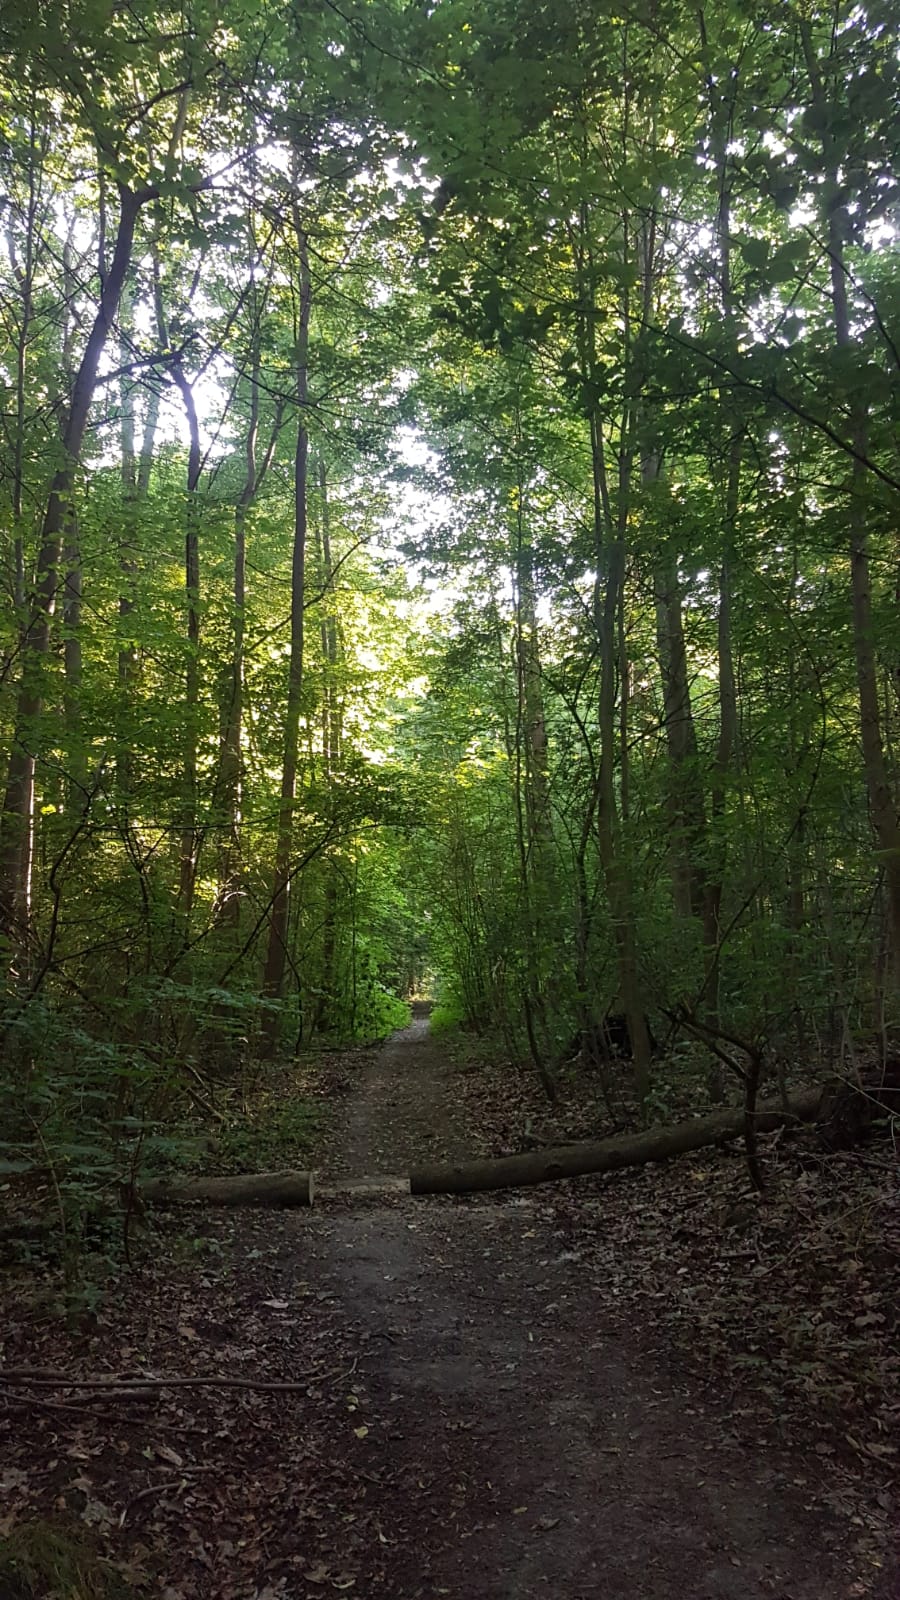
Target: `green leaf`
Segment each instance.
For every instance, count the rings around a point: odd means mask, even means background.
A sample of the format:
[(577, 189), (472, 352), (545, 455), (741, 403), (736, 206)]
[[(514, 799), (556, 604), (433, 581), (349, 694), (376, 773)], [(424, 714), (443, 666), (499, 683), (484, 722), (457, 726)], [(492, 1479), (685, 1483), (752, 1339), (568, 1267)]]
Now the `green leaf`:
[(740, 240), (739, 248), (745, 262), (752, 268), (760, 269), (764, 267), (769, 260), (770, 252), (770, 245), (768, 240), (758, 237), (751, 237)]

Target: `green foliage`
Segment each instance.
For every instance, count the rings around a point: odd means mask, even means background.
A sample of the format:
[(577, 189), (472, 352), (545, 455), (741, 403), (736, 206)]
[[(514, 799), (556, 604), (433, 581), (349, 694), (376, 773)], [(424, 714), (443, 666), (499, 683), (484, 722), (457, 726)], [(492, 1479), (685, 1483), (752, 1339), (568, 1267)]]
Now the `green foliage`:
[(461, 1002), (448, 999), (435, 1005), (430, 1013), (429, 1022), (429, 1030), (432, 1035), (439, 1037), (457, 1031), (466, 1019), (465, 1009)]
[[(896, 1012), (896, 723), (897, 257), (890, 221), (897, 198), (898, 76), (884, 7), (823, 17), (789, 6), (747, 31), (725, 10), (622, 17), (509, 0), (488, 8), (373, 6), (365, 26), (339, 10), (162, 6), (137, 30), (122, 10), (7, 7), (0, 30), (4, 252), (0, 256), (0, 513), (4, 528), (0, 732), (8, 755), (0, 859), (6, 1045), (0, 1178), (46, 1184), (70, 1255), (95, 1204), (153, 1164), (178, 1163), (185, 1104), (231, 1103), (260, 1079), (258, 1061), (322, 1042), (382, 1037), (408, 1018), (407, 997), (428, 991), (548, 1077), (575, 1031), (625, 1002), (654, 1013), (692, 1005), (718, 1026), (825, 1059)], [(282, 1144), (259, 1131), (237, 1160)], [(655, 1095), (690, 1076), (677, 1058)]]
[(353, 1022), (352, 1039), (377, 1041), (385, 1038), (391, 1033), (408, 1025), (412, 1014), (409, 1005), (392, 994), (375, 981), (368, 980), (363, 976), (353, 1003), (351, 1014)]
[(0, 1588), (6, 1600), (69, 1600), (123, 1600), (134, 1591), (103, 1555), (99, 1540), (83, 1524), (65, 1523), (58, 1520), (20, 1523), (0, 1537)]

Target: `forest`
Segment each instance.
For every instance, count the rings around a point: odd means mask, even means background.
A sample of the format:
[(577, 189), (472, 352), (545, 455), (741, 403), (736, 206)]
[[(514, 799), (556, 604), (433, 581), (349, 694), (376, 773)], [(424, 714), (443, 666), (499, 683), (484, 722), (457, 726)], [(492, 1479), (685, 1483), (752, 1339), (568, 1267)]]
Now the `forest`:
[[(68, 1453), (53, 1430), (135, 1429), (150, 1372), (201, 1357), (191, 1339), (157, 1354), (167, 1295), (197, 1296), (184, 1227), (197, 1247), (198, 1271), (251, 1279), (284, 1217), (151, 1206), (192, 1181), (327, 1172), (320, 1211), (283, 1223), (309, 1263), (320, 1261), (324, 1328), (346, 1337), (328, 1296), (344, 1200), (326, 1197), (334, 1175), (411, 1174), (413, 1194), (560, 1180), (546, 1205), (571, 1244), (606, 1229), (633, 1262), (641, 1320), (678, 1253), (678, 1229), (703, 1187), (756, 1231), (760, 1263), (783, 1235), (818, 1274), (785, 1289), (792, 1331), (769, 1400), (833, 1313), (853, 1345), (822, 1371), (849, 1456), (846, 1511), (865, 1525), (852, 1587), (790, 1588), (750, 1568), (741, 1596), (870, 1594), (885, 1571), (886, 1479), (898, 1422), (896, 1145), (900, 1133), (900, 64), (895, 10), (885, 0), (4, 0), (0, 11), (0, 1284), (24, 1309), (7, 1345), (0, 1335), (0, 1421), (47, 1460)], [(119, 1523), (75, 1506), (91, 1552), (39, 1520), (72, 1506), (48, 1467), (37, 1490), (15, 1465), (0, 1483), (0, 1596), (114, 1599), (164, 1575), (166, 1596), (536, 1595), (455, 1572), (342, 1564), (319, 1551), (250, 1568), (251, 1533), (196, 1566), (192, 1587), (154, 1565), (152, 1531), (111, 1565), (110, 1539), (167, 1505), (182, 1528), (211, 1467), (185, 1468), (180, 1492), (134, 1479)], [(450, 1260), (466, 1227), (509, 1228), (510, 1199), (427, 1202)], [(319, 1416), (332, 1520), (363, 1488)], [(357, 1248), (381, 1251), (391, 1280), (398, 1200), (381, 1230), (362, 1201)], [(596, 1547), (554, 1568), (564, 1600), (600, 1591), (591, 1586)], [(190, 1368), (195, 1383), (253, 1386), (244, 1367), (227, 1376), (225, 1352)], [(262, 1388), (292, 1387), (287, 1347), (259, 1356)], [(739, 1347), (757, 1313), (753, 1290), (721, 1345)], [(672, 1593), (624, 1573), (622, 1599)], [(184, 1446), (173, 1435), (154, 1468), (176, 1475)], [(553, 1511), (532, 1526), (566, 1549)], [(704, 1283), (703, 1249), (676, 1270)]]

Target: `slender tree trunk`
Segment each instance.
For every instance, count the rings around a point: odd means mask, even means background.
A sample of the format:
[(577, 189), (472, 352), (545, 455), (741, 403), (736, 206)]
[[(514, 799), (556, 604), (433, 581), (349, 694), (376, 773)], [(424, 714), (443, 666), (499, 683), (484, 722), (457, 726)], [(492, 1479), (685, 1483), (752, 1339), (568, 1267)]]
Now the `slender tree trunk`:
[(240, 920), (241, 889), (243, 750), (245, 675), (247, 519), (274, 456), (282, 421), (282, 406), (278, 404), (267, 444), (259, 460), (260, 400), (260, 348), (259, 309), (256, 305), (249, 363), (250, 405), (245, 447), (245, 479), (235, 509), (232, 603), (233, 613), (231, 658), (225, 679), (222, 701), (222, 740), (219, 791), (224, 834), (219, 863), (218, 905), (224, 921), (234, 927)]
[[(663, 694), (663, 708), (669, 766), (667, 800), (670, 822), (670, 856), (675, 914), (682, 922), (700, 921), (702, 915), (704, 876), (701, 860), (705, 830), (705, 805), (698, 764), (698, 750), (691, 698), (677, 557), (671, 541), (663, 536), (654, 575), (654, 591), (657, 643)], [(662, 484), (662, 468), (658, 452), (644, 457), (642, 476), (645, 490)]]
[[(855, 451), (849, 488), (848, 519), (852, 627), (859, 702), (862, 755), (872, 828), (878, 845), (885, 880), (894, 983), (900, 987), (900, 824), (885, 756), (878, 679), (878, 664), (873, 629), (865, 464), (868, 453), (868, 418), (865, 400), (858, 395), (851, 401), (851, 442)], [(849, 232), (849, 217), (844, 205), (829, 208), (828, 223), (831, 292), (835, 345), (840, 349), (851, 348), (853, 340), (845, 261), (845, 238)], [(813, 100), (825, 129), (830, 126), (831, 111), (827, 88), (816, 56), (809, 22), (801, 16), (799, 26)], [(834, 193), (839, 192), (839, 153), (834, 147), (833, 134), (823, 133), (823, 151)]]
[[(269, 934), (262, 991), (269, 1001), (281, 1000), (287, 957), (287, 939), (290, 903), (291, 864), (298, 769), (300, 709), (303, 680), (305, 563), (306, 555), (308, 481), (308, 433), (307, 429), (309, 324), (311, 304), (311, 284), (307, 238), (295, 200), (294, 222), (299, 258), (299, 312), (297, 332), (296, 377), (298, 425), (294, 467), (294, 529), (291, 590), (290, 653), (281, 790), (271, 902)], [(274, 1009), (267, 1014), (263, 1029), (264, 1053), (275, 1054), (280, 1030), (279, 1014)]]
[(596, 517), (599, 512), (599, 526), (595, 522), (596, 562), (598, 575), (595, 608), (600, 640), (600, 690), (599, 713), (600, 756), (597, 791), (598, 844), (616, 945), (619, 995), (628, 1027), (634, 1065), (636, 1094), (642, 1107), (649, 1094), (650, 1038), (640, 990), (637, 954), (637, 932), (627, 867), (623, 854), (615, 789), (617, 666), (619, 613), (624, 601), (625, 563), (625, 536), (633, 459), (628, 420), (624, 422), (619, 448), (618, 510), (614, 518), (609, 494), (602, 432), (599, 417), (592, 417), (591, 432)]
[(82, 716), (83, 653), (81, 631), (82, 623), (83, 575), (78, 524), (73, 505), (66, 522), (63, 553), (64, 579), (63, 592), (64, 656), (65, 681), (64, 702), (66, 725), (67, 769), (68, 787), (72, 801), (77, 806), (85, 791), (87, 774), (87, 765)]
[[(627, 863), (624, 857), (615, 779), (617, 748), (621, 747), (623, 729), (616, 724), (618, 673), (623, 653), (626, 540), (635, 446), (635, 424), (640, 382), (633, 360), (633, 316), (628, 289), (624, 289), (621, 307), (624, 335), (625, 401), (621, 412), (615, 506), (608, 479), (603, 422), (598, 409), (591, 409), (589, 420), (593, 499), (594, 582), (593, 619), (600, 649), (599, 739), (600, 753), (595, 795), (598, 848), (615, 941), (619, 996), (626, 1018), (633, 1057), (635, 1090), (642, 1108), (649, 1097), (651, 1044), (639, 981), (637, 926)], [(600, 368), (597, 357), (595, 291), (597, 276), (588, 204), (581, 202), (578, 225), (570, 230), (578, 280), (579, 299), (585, 308), (578, 335), (581, 368), (586, 383), (599, 388)], [(652, 237), (644, 253), (643, 307), (645, 320), (651, 292)], [(622, 217), (622, 261), (628, 261), (632, 250), (628, 215)], [(587, 170), (593, 160), (586, 134), (582, 146), (582, 162)]]
[[(332, 589), (334, 570), (331, 543), (330, 515), (326, 463), (320, 452), (318, 460), (319, 518), (318, 528), (319, 566), (323, 605), (320, 629), (324, 682), (321, 731), (324, 776), (328, 792), (340, 762), (343, 733), (341, 700), (338, 679), (340, 640)], [(327, 1032), (334, 1020), (336, 976), (338, 885), (338, 862), (330, 852), (324, 857), (324, 902), (322, 926), (322, 950), (321, 991), (315, 1018), (315, 1029)]]
[(718, 950), (721, 928), (721, 905), (727, 869), (728, 847), (726, 832), (726, 798), (737, 741), (737, 697), (732, 638), (732, 560), (739, 500), (742, 442), (736, 435), (728, 447), (724, 526), (725, 545), (719, 569), (717, 633), (719, 728), (710, 789), (710, 865), (704, 895), (704, 942), (707, 953), (707, 975), (704, 989), (707, 1019), (712, 1027), (718, 1021)]
[[(625, 402), (621, 413), (615, 506), (610, 493), (602, 421), (596, 410), (589, 417), (593, 485), (595, 568), (594, 614), (600, 649), (599, 737), (600, 751), (597, 791), (598, 846), (616, 947), (619, 996), (626, 1019), (633, 1058), (635, 1091), (642, 1109), (649, 1097), (651, 1044), (639, 979), (637, 926), (631, 885), (623, 845), (615, 780), (618, 735), (616, 721), (620, 635), (625, 595), (626, 539), (632, 492), (639, 377), (634, 364), (632, 316), (626, 289), (622, 306), (625, 335)], [(596, 324), (591, 287), (583, 346), (586, 379), (597, 381)], [(630, 249), (627, 216), (622, 225), (623, 255), (627, 260)], [(587, 250), (586, 265), (591, 265), (589, 225), (584, 220), (583, 229)]]
[[(861, 414), (854, 423), (854, 444), (858, 453), (853, 463), (849, 520), (852, 621), (859, 700), (861, 742), (871, 821), (881, 857), (886, 887), (894, 983), (900, 986), (900, 827), (885, 756), (878, 687), (878, 666), (873, 631), (864, 460), (868, 448), (867, 427)], [(841, 270), (841, 292), (846, 300), (843, 274)]]
[[(13, 235), (10, 229), (10, 256), (21, 297), (21, 318), (16, 341), (12, 503), (13, 539), (13, 592), (18, 624), (20, 655), (26, 660), (29, 620), (26, 611), (24, 516), (25, 455), (28, 353), (34, 308), (34, 282), (36, 261), (37, 185), (35, 166), (36, 122), (34, 104), (30, 127), (29, 194), (26, 224), (24, 263), (17, 269), (14, 256)], [(3, 818), (0, 822), (0, 931), (12, 937), (26, 932), (30, 896), (33, 814), (33, 774), (26, 795), (16, 787), (11, 797), (8, 790)], [(8, 815), (11, 798), (27, 808), (23, 815)], [(15, 744), (10, 761), (9, 782), (14, 783)]]
[(635, 1075), (635, 1089), (639, 1103), (645, 1105), (649, 1094), (651, 1045), (641, 993), (638, 969), (636, 923), (627, 866), (623, 856), (615, 787), (616, 725), (616, 672), (618, 611), (624, 600), (625, 548), (623, 533), (619, 530), (607, 549), (607, 564), (600, 651), (601, 669), (599, 721), (600, 741), (598, 841), (617, 950), (619, 993), (629, 1032)]
[[(86, 786), (86, 755), (82, 717), (83, 650), (81, 633), (83, 590), (83, 576), (78, 519), (73, 496), (67, 510), (61, 541), (61, 582), (64, 679), (63, 702), (65, 717), (65, 772), (64, 787), (65, 803), (73, 809), (82, 805)], [(64, 325), (63, 344), (66, 387), (70, 392), (75, 377), (72, 362), (76, 322), (74, 316), (68, 315)], [(73, 267), (70, 244), (69, 239), (63, 254), (63, 275), (65, 299), (69, 309), (75, 305), (78, 289), (77, 275)], [(97, 256), (97, 276), (100, 283), (104, 282), (107, 272), (105, 227), (100, 223)], [(102, 172), (100, 178), (101, 202), (105, 192)]]
[[(137, 570), (138, 506), (147, 493), (160, 404), (158, 388), (152, 388), (146, 418), (140, 461), (136, 457), (136, 423), (133, 385), (124, 371), (120, 381), (120, 435), (123, 526), (119, 549), (120, 594), (118, 607), (119, 637), (117, 664), (118, 695), (116, 772), (119, 802), (127, 815), (132, 805), (134, 772), (132, 719), (134, 683), (137, 671), (137, 651), (133, 637), (134, 591)], [(120, 363), (125, 369), (132, 354), (131, 339), (133, 328), (133, 284), (128, 280), (123, 291), (120, 319)]]
[[(727, 796), (737, 744), (737, 697), (732, 638), (733, 568), (739, 508), (743, 444), (742, 429), (729, 392), (721, 390), (720, 407), (724, 425), (723, 536), (718, 581), (717, 651), (718, 661), (719, 729), (710, 782), (707, 864), (703, 900), (703, 940), (705, 951), (703, 1005), (705, 1021), (715, 1031), (719, 1022), (719, 948), (721, 933), (721, 907), (728, 867)], [(720, 281), (719, 292), (722, 315), (731, 340), (736, 343), (734, 301), (731, 265), (731, 203), (728, 149), (732, 132), (734, 84), (721, 85), (710, 72), (707, 81), (718, 187), (716, 234)], [(722, 1066), (716, 1057), (711, 1061), (708, 1083), (710, 1097), (718, 1102), (724, 1094)], [(699, 13), (704, 53), (707, 45), (704, 15)]]
[(527, 523), (526, 487), (521, 467), (521, 425), (517, 409), (515, 428), (518, 455), (514, 531), (517, 714), (515, 735), (517, 830), (527, 972), (522, 1008), (531, 1055), (544, 1090), (552, 1101), (556, 1092), (549, 1063), (552, 1058), (548, 1002), (558, 945), (553, 884), (552, 837), (550, 825), (547, 734), (544, 710), (534, 571), (534, 555)]
[[(788, 847), (787, 921), (790, 932), (789, 956), (790, 964), (790, 988), (793, 999), (796, 1046), (802, 1060), (806, 1057), (808, 1046), (807, 1019), (804, 1001), (804, 968), (803, 936), (807, 919), (805, 879), (806, 875), (806, 833), (804, 813), (801, 808)], [(800, 791), (801, 777), (801, 758), (797, 724), (798, 716), (797, 708), (800, 685), (797, 657), (797, 645), (794, 613), (799, 577), (799, 566), (797, 532), (796, 526), (792, 534), (792, 559), (791, 582), (788, 598), (788, 652), (789, 741), (792, 785), (791, 804), (801, 807), (805, 804)], [(787, 1092), (784, 1083), (780, 1082), (782, 1093)], [(779, 1071), (783, 1074), (783, 1066), (779, 1063)]]
[(120, 209), (114, 251), (102, 288), (99, 304), (75, 378), (61, 442), (61, 464), (54, 476), (42, 522), (35, 583), (22, 642), (21, 672), (0, 832), (0, 928), (16, 942), (25, 937), (28, 923), (28, 896), (31, 868), (35, 757), (40, 744), (46, 669), (50, 648), (51, 626), (57, 606), (62, 538), (70, 513), (78, 458), (82, 448), (102, 354), (113, 323), (132, 254), (135, 226), (142, 198), (120, 186)]
[(257, 491), (257, 446), (259, 422), (259, 360), (258, 347), (254, 349), (251, 377), (250, 410), (245, 449), (245, 480), (235, 509), (234, 534), (232, 655), (226, 686), (225, 714), (223, 726), (221, 769), (225, 838), (220, 861), (218, 898), (224, 919), (231, 925), (236, 925), (240, 915), (239, 879), (241, 854), (242, 746), (244, 707), (246, 572), (246, 534), (247, 516)]
[(16, 258), (13, 228), (8, 237), (10, 262), (18, 287), (21, 303), (21, 313), (15, 341), (15, 404), (13, 430), (12, 517), (13, 525), (13, 597), (19, 624), (23, 625), (26, 595), (23, 502), (24, 498), (28, 365), (28, 358), (34, 313), (34, 291), (38, 252), (39, 160), (43, 161), (45, 151), (38, 141), (36, 102), (33, 97), (29, 126), (28, 195), (25, 219), (24, 257), (20, 266)]
[(202, 467), (202, 458), (198, 416), (192, 387), (179, 361), (173, 366), (172, 375), (183, 401), (189, 430), (189, 444), (185, 522), (185, 595), (187, 607), (187, 653), (185, 673), (182, 813), (180, 823), (179, 907), (186, 925), (190, 921), (198, 865), (199, 835), (197, 826), (200, 658), (200, 571), (198, 491)]
[(331, 776), (341, 761), (343, 737), (343, 715), (338, 673), (341, 656), (341, 641), (333, 591), (334, 567), (331, 542), (330, 509), (328, 495), (327, 471), (324, 459), (320, 454), (318, 465), (318, 478), (321, 519), (320, 527), (321, 547), (322, 587), (325, 601), (322, 623), (322, 650), (326, 671), (326, 689), (323, 725), (323, 749), (326, 753), (326, 770)]

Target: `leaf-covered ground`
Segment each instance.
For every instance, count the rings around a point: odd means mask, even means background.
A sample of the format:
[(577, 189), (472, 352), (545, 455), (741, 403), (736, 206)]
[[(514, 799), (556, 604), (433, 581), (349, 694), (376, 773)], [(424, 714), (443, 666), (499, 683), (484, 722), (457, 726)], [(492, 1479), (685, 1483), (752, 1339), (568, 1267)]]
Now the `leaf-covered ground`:
[[(721, 1152), (635, 1173), (473, 1200), (330, 1201), (310, 1213), (211, 1213), (166, 1223), (139, 1265), (75, 1332), (30, 1299), (31, 1275), (8, 1279), (1, 1365), (25, 1374), (0, 1386), (0, 1531), (14, 1552), (36, 1519), (90, 1541), (95, 1587), (67, 1594), (141, 1593), (206, 1600), (291, 1600), (344, 1592), (368, 1600), (445, 1596), (513, 1600), (661, 1600), (681, 1591), (704, 1600), (824, 1600), (900, 1593), (891, 1565), (892, 1501), (899, 1435), (897, 1342), (898, 1222), (889, 1145), (835, 1158), (787, 1139), (766, 1149), (772, 1181), (764, 1202), (745, 1200), (742, 1162)], [(460, 1072), (418, 1026), (383, 1050), (330, 1058), (325, 1067), (337, 1110), (325, 1163), (332, 1172), (402, 1171), (413, 1157), (497, 1146), (499, 1129), (522, 1129), (520, 1092), (512, 1075)], [(53, 1592), (50, 1579), (25, 1587), (0, 1564), (2, 1600)], [(55, 1374), (123, 1380), (116, 1388), (64, 1389)], [(219, 1381), (219, 1386), (139, 1388), (148, 1376)]]

